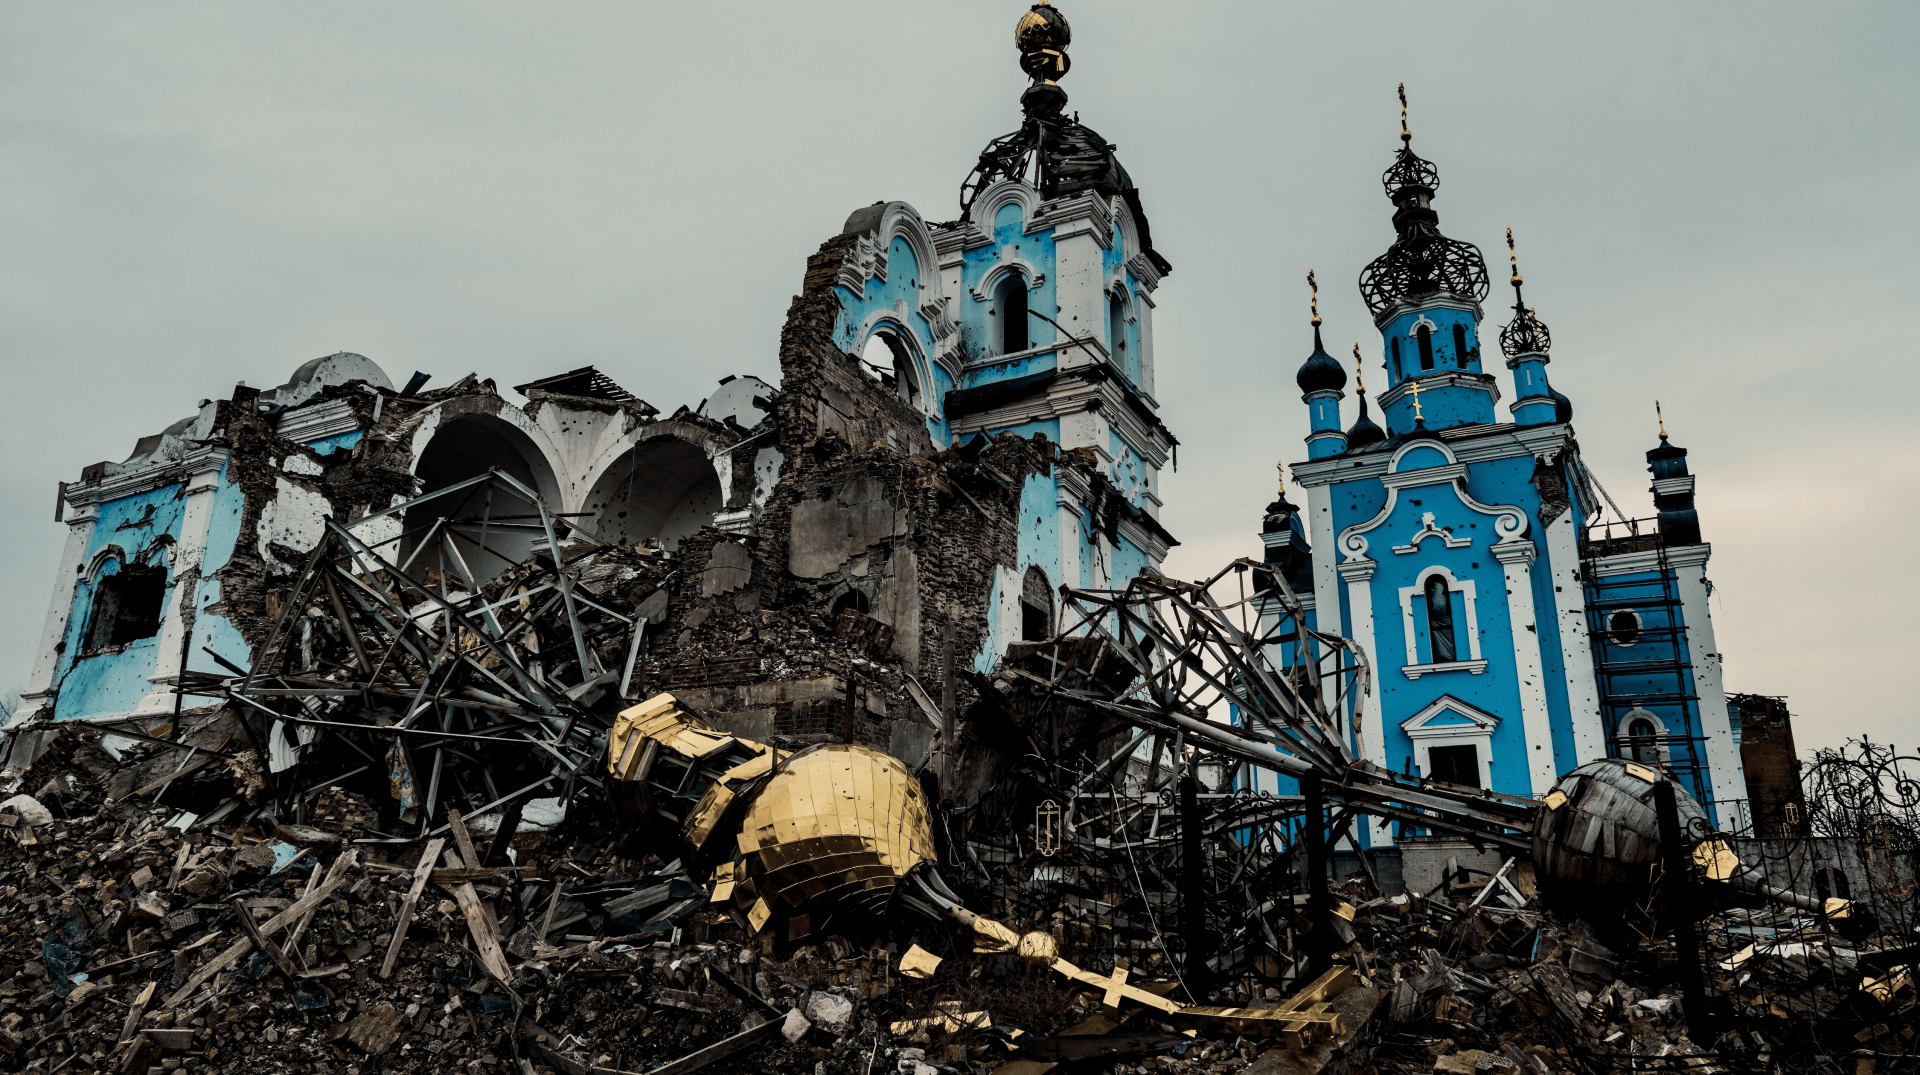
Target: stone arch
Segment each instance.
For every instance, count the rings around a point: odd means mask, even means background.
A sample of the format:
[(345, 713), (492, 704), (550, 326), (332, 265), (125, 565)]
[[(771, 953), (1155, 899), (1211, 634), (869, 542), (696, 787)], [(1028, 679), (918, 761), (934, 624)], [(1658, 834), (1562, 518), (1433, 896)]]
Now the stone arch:
[(608, 461), (593, 482), (580, 510), (587, 513), (580, 522), (599, 540), (610, 544), (635, 545), (653, 538), (669, 549), (676, 548), (681, 540), (713, 522), (714, 515), (724, 509), (727, 492), (707, 446), (672, 432), (654, 432)]
[[(423, 495), (498, 469), (537, 495), (550, 512), (564, 511), (556, 455), (546, 435), (522, 411), (496, 396), (467, 396), (454, 398), (428, 411), (412, 439), (412, 468)], [(450, 534), (465, 566), (446, 556), (441, 540), (434, 536), (432, 555), (416, 561), (446, 571), (453, 586), (470, 571), (480, 582), (525, 559), (546, 540), (538, 528), (537, 509), (523, 497), (483, 483), (470, 489), (418, 505), (405, 514), (400, 554), (403, 561), (421, 547), (440, 518), (449, 520), (442, 532)], [(498, 528), (483, 521), (517, 515)]]

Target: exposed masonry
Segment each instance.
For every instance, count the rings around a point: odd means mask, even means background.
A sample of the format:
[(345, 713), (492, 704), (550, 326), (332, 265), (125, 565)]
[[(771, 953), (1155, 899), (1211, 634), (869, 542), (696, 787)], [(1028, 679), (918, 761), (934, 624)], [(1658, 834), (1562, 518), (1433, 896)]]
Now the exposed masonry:
[[(148, 666), (170, 681), (182, 630), (193, 639), (189, 667), (249, 666), (329, 518), (348, 521), (370, 543), (407, 531), (403, 551), (435, 522), (429, 517), (362, 519), (413, 496), (498, 467), (538, 492), (574, 526), (598, 539), (652, 548), (667, 564), (669, 582), (643, 609), (650, 632), (630, 693), (677, 689), (717, 724), (761, 737), (838, 739), (847, 715), (847, 676), (855, 680), (858, 739), (923, 756), (934, 722), (905, 689), (909, 673), (937, 703), (942, 696), (945, 631), (953, 632), (955, 710), (966, 713), (975, 694), (967, 676), (989, 648), (997, 574), (1017, 573), (1021, 491), (1029, 477), (1061, 472), (1087, 493), (1091, 529), (1112, 542), (1132, 510), (1089, 449), (1063, 451), (1045, 436), (1002, 435), (941, 451), (922, 413), (835, 343), (836, 282), (861, 237), (840, 234), (814, 254), (781, 334), (781, 386), (731, 378), (709, 404), (663, 417), (643, 401), (523, 386), (529, 403), (517, 408), (472, 374), (448, 388), (403, 394), (357, 355), (323, 359), (314, 378), (267, 392), (241, 387), (179, 428), (141, 443), (148, 456), (170, 445), (172, 458), (148, 468), (140, 450), (128, 464), (96, 464), (67, 495), (77, 505), (124, 494), (132, 474), (143, 491), (180, 501), (200, 473), (237, 497), (232, 553), (203, 576), (201, 560), (176, 565), (167, 614), (179, 625)], [(148, 504), (141, 543), (120, 541), (130, 563), (144, 563), (179, 541), (178, 528), (152, 536), (154, 508)], [(58, 684), (33, 691), (44, 713), (90, 716), (60, 707)], [(205, 616), (228, 623), (247, 652), (220, 645)], [(1047, 601), (1031, 571), (1014, 589), (1029, 606)], [(66, 656), (54, 642), (63, 679), (95, 658)], [(433, 568), (428, 576), (457, 589), (465, 585), (459, 570)], [(143, 704), (149, 711), (171, 700), (156, 690)], [(507, 565), (467, 565), (485, 578)], [(66, 631), (66, 616), (54, 615), (49, 632)]]

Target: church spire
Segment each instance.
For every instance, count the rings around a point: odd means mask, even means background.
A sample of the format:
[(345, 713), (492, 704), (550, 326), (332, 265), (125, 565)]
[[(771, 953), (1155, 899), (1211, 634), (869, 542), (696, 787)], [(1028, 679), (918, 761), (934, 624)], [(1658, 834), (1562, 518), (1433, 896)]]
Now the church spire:
[(1397, 87), (1401, 104), (1401, 146), (1392, 165), (1381, 176), (1385, 192), (1396, 208), (1393, 219), (1397, 239), (1387, 252), (1366, 267), (1359, 282), (1362, 296), (1378, 322), (1403, 300), (1442, 292), (1478, 303), (1486, 297), (1489, 287), (1484, 259), (1475, 245), (1442, 236), (1432, 202), (1439, 184), (1437, 168), (1411, 150), (1411, 131), (1408, 124), (1405, 85)]
[(1500, 333), (1500, 343), (1508, 368), (1513, 371), (1517, 396), (1513, 409), (1516, 422), (1522, 426), (1569, 422), (1572, 416), (1572, 402), (1552, 387), (1546, 373), (1551, 341), (1548, 328), (1525, 303), (1522, 290), (1524, 279), (1517, 265), (1517, 253), (1513, 231), (1510, 226), (1505, 230), (1511, 270), (1510, 282), (1514, 290), (1513, 319)]
[(1654, 480), (1651, 488), (1658, 517), (1662, 543), (1669, 547), (1698, 544), (1702, 542), (1698, 515), (1694, 502), (1694, 478), (1689, 472), (1686, 449), (1671, 445), (1660, 404), (1656, 399), (1656, 416), (1659, 433), (1659, 445), (1645, 454)]
[(1359, 417), (1347, 433), (1347, 446), (1349, 451), (1386, 440), (1386, 433), (1370, 418), (1362, 374), (1362, 359), (1357, 341), (1353, 346), (1355, 369), (1356, 394), (1359, 400)]
[(1339, 401), (1344, 395), (1346, 376), (1340, 364), (1325, 351), (1321, 336), (1321, 320), (1317, 311), (1317, 281), (1311, 269), (1306, 276), (1310, 291), (1311, 324), (1314, 336), (1313, 350), (1296, 374), (1296, 382), (1303, 394), (1301, 399), (1309, 406), (1311, 431), (1307, 439), (1311, 459), (1341, 454), (1347, 447), (1340, 425)]

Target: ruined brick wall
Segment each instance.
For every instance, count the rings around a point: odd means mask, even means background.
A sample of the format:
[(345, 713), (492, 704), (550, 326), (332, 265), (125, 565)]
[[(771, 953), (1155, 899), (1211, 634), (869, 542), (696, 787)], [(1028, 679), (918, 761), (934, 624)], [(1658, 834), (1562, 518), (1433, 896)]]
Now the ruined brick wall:
[[(834, 344), (833, 331), (840, 309), (833, 284), (853, 239), (838, 235), (810, 259), (802, 291), (792, 302), (781, 338), (782, 383), (771, 408), (782, 471), (749, 535), (727, 535), (711, 528), (683, 541), (670, 604), (645, 667), (659, 687), (677, 690), (719, 723), (789, 737), (838, 739), (845, 719), (844, 678), (850, 671), (866, 693), (857, 708), (857, 737), (887, 747), (895, 722), (926, 723), (904, 685), (910, 672), (937, 702), (941, 692), (942, 629), (953, 626), (957, 671), (966, 672), (986, 641), (995, 566), (1017, 563), (1018, 499), (1024, 479), (1053, 465), (1052, 446), (1007, 435), (981, 450), (936, 451), (921, 414)], [(778, 702), (754, 696), (750, 683), (790, 685)], [(765, 438), (742, 448), (734, 467), (750, 467)], [(961, 680), (957, 708), (966, 708), (972, 692)]]

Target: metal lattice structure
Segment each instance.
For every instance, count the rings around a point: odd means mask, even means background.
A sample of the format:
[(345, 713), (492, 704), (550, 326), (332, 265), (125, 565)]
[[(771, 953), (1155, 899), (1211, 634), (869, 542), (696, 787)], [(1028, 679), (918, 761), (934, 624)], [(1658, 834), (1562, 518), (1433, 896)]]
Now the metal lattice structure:
[(1480, 303), (1489, 295), (1490, 285), (1484, 258), (1475, 244), (1446, 237), (1434, 225), (1419, 225), (1363, 269), (1358, 282), (1366, 306), (1377, 317), (1393, 308), (1403, 298), (1415, 298), (1436, 293), (1448, 293)]

